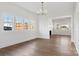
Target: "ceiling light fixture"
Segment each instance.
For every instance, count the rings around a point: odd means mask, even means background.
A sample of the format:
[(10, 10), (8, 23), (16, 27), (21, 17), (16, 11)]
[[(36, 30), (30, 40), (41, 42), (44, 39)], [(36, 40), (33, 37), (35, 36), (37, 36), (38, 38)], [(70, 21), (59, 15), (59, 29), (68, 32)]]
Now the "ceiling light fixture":
[(42, 15), (47, 15), (47, 9), (45, 9), (45, 7), (44, 2), (41, 2), (41, 8), (40, 8), (38, 12), (37, 10), (37, 14)]

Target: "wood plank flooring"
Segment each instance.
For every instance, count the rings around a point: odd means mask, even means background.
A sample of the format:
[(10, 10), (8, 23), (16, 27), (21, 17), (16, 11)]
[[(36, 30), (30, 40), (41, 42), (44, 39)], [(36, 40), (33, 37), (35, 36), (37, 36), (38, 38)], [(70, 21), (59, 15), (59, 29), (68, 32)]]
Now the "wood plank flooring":
[(74, 43), (72, 43), (70, 39), (72, 38), (69, 36), (63, 36), (57, 35), (53, 35), (52, 34), (51, 39), (47, 39), (37, 38), (37, 39), (22, 43), (18, 44), (8, 47), (0, 49), (0, 55), (3, 56), (77, 56), (78, 55), (74, 45)]

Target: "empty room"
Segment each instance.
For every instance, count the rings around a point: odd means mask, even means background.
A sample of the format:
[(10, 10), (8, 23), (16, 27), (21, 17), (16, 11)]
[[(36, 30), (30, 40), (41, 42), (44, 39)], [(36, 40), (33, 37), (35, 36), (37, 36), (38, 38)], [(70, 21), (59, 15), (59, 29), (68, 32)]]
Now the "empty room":
[(0, 2), (0, 56), (78, 56), (79, 54), (79, 32), (79, 3), (77, 2)]

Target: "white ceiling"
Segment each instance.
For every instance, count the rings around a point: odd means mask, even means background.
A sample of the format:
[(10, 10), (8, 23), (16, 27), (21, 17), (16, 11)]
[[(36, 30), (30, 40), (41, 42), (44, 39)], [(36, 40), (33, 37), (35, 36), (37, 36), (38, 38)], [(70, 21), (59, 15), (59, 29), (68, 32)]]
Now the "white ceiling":
[[(48, 15), (52, 17), (64, 16), (68, 15), (66, 16), (71, 15), (72, 15), (74, 11), (74, 9), (75, 3), (73, 2), (46, 2), (45, 5), (46, 10), (47, 8), (48, 14)], [(16, 2), (15, 4), (30, 11), (34, 13), (38, 13), (36, 12), (40, 9), (41, 3), (40, 2)]]

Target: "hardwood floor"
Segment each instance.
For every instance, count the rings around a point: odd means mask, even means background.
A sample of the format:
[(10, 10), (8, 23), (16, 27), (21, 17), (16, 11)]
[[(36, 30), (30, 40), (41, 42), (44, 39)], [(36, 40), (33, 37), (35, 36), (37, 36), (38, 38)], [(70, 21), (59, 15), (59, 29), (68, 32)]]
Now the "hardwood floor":
[(72, 43), (70, 39), (72, 37), (68, 36), (62, 36), (58, 35), (54, 35), (50, 37), (52, 38), (50, 39), (42, 39), (40, 38), (26, 42), (18, 44), (8, 47), (0, 49), (0, 55), (3, 56), (77, 56), (78, 55), (74, 45), (74, 43)]

